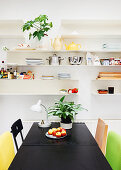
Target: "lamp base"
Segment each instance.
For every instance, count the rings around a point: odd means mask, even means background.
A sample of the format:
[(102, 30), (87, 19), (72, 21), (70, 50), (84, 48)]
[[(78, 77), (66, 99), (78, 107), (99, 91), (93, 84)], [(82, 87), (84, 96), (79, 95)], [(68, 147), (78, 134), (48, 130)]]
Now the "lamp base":
[(39, 127), (44, 128), (52, 126), (51, 125), (51, 123), (47, 121), (46, 121), (42, 124), (40, 121), (38, 124)]

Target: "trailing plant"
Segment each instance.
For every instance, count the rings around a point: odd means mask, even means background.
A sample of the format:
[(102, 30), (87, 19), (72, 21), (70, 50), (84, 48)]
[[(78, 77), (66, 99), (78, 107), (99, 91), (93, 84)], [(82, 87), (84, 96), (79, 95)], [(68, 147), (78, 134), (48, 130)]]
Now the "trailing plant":
[(34, 29), (34, 32), (29, 34), (29, 38), (30, 40), (32, 36), (34, 38), (37, 37), (39, 41), (40, 41), (42, 37), (47, 36), (49, 35), (47, 33), (53, 26), (52, 22), (47, 22), (48, 20), (48, 16), (46, 15), (40, 15), (40, 16), (36, 18), (33, 20), (27, 21), (23, 26), (23, 32), (27, 30), (28, 31), (32, 29)]
[(54, 106), (50, 107), (49, 106), (48, 113), (50, 115), (57, 116), (61, 118), (62, 119), (67, 119), (71, 118), (69, 119), (74, 120), (75, 115), (79, 113), (77, 112), (80, 111), (85, 110), (82, 106), (81, 104), (75, 104), (74, 102), (70, 102), (64, 101), (65, 97), (64, 95), (58, 102), (56, 102)]

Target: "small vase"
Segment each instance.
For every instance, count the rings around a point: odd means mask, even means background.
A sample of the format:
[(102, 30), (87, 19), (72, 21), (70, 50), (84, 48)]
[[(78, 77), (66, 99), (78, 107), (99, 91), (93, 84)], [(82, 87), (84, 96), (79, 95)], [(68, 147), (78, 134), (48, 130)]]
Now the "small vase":
[(28, 41), (30, 42), (28, 42), (31, 47), (34, 48), (44, 50), (48, 50), (49, 48), (49, 42), (48, 37), (44, 37), (39, 41), (37, 37), (36, 38), (32, 38), (32, 39)]

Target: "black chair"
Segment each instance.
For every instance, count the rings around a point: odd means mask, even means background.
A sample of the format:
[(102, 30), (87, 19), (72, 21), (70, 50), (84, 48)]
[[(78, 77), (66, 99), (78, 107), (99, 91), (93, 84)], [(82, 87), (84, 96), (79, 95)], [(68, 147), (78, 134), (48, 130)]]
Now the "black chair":
[(23, 136), (22, 131), (23, 127), (21, 119), (18, 119), (16, 122), (15, 121), (11, 127), (11, 132), (13, 135), (14, 140), (17, 151), (18, 151), (18, 146), (16, 138), (19, 133), (20, 133), (22, 141), (23, 143)]

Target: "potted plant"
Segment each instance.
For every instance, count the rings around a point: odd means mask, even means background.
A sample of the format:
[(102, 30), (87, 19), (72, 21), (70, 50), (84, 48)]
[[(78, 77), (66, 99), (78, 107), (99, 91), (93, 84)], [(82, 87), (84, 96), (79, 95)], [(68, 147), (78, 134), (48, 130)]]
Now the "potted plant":
[(72, 127), (72, 121), (73, 121), (76, 114), (78, 114), (78, 111), (84, 110), (84, 108), (80, 105), (82, 104), (75, 104), (74, 102), (70, 102), (64, 101), (65, 97), (64, 95), (58, 102), (56, 102), (54, 106), (50, 107), (49, 106), (48, 113), (50, 115), (57, 116), (62, 119), (61, 120), (60, 126), (64, 128), (65, 129), (71, 129)]
[(40, 16), (36, 18), (33, 20), (27, 21), (23, 26), (23, 33), (24, 31), (28, 31), (32, 30), (31, 31), (29, 34), (29, 41), (31, 38), (35, 39), (33, 38), (37, 38), (39, 41), (43, 39), (42, 38), (45, 36), (48, 36), (47, 32), (53, 27), (53, 26), (52, 22), (48, 22), (48, 16), (46, 15), (40, 15)]

